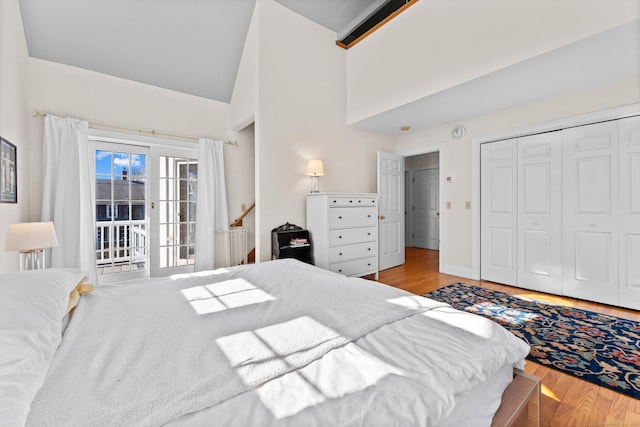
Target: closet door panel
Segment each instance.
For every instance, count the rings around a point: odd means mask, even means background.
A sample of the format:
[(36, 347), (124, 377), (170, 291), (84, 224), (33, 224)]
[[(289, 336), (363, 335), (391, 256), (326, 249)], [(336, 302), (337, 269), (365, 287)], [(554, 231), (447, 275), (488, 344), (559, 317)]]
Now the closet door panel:
[(481, 275), (482, 279), (515, 286), (516, 280), (516, 223), (517, 219), (516, 206), (517, 175), (516, 171), (517, 155), (516, 139), (481, 144)]
[(616, 172), (618, 163), (618, 124), (614, 121), (562, 130), (563, 146), (563, 279), (562, 286), (564, 295), (616, 305), (618, 304), (618, 176)]
[(619, 278), (620, 305), (638, 310), (640, 310), (640, 117), (633, 117), (619, 120), (620, 144), (620, 246)]
[(561, 182), (562, 178), (561, 167), (561, 131), (553, 132), (518, 138), (518, 223), (517, 285), (529, 289), (552, 293), (561, 293), (561, 225)]

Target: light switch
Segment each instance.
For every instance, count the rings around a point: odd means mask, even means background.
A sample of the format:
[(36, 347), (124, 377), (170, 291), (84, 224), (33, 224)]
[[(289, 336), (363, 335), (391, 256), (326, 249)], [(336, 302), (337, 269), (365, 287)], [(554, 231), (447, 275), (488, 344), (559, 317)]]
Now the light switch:
[(447, 209), (451, 209), (452, 205), (452, 202), (450, 201), (446, 201), (446, 207)]
[(246, 210), (246, 204), (241, 204), (241, 212), (245, 212)]
[(455, 181), (455, 177), (453, 176), (446, 176), (445, 179), (446, 182), (449, 183), (453, 183)]

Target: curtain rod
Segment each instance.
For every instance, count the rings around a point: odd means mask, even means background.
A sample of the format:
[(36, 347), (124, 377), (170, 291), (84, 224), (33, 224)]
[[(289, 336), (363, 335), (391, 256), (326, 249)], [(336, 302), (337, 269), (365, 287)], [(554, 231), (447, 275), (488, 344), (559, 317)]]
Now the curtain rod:
[[(166, 133), (157, 132), (154, 130), (144, 130), (134, 129), (112, 125), (104, 124), (93, 122), (89, 122), (90, 127), (99, 128), (107, 130), (116, 130), (123, 131), (131, 133), (162, 137), (167, 137), (175, 139), (185, 140), (189, 141), (198, 142), (200, 138)], [(37, 111), (36, 110), (32, 117), (44, 117), (48, 114)], [(238, 147), (238, 141), (224, 141), (225, 145), (230, 145)]]

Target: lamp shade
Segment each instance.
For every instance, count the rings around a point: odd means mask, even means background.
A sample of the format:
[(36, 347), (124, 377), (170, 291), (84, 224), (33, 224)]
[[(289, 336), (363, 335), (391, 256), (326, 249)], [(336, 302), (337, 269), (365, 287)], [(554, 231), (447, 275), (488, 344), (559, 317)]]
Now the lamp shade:
[(59, 246), (54, 227), (52, 222), (31, 222), (27, 223), (10, 224), (8, 228), (7, 238), (5, 248), (6, 251), (29, 251)]
[(310, 160), (308, 161), (307, 170), (307, 175), (310, 176), (323, 176), (324, 174), (323, 160)]

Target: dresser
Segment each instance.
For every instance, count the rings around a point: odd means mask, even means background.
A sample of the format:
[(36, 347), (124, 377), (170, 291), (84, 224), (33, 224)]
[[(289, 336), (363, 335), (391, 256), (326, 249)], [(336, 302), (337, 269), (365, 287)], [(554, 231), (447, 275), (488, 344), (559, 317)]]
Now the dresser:
[(378, 195), (374, 193), (309, 193), (307, 197), (307, 228), (310, 232), (314, 262), (316, 266), (349, 276), (362, 276), (374, 273), (378, 280)]

